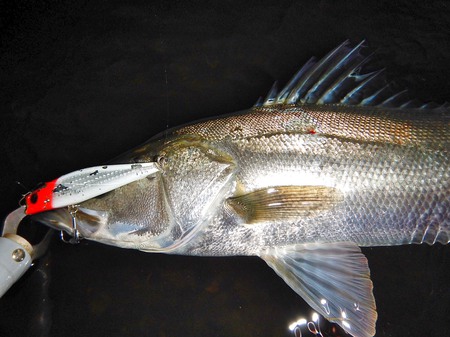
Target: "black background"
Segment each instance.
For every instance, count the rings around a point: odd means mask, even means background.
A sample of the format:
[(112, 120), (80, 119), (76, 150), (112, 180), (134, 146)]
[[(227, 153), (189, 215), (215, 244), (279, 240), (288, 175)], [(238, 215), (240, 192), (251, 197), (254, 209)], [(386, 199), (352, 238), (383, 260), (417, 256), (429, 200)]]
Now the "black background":
[[(190, 3), (182, 1), (94, 1), (86, 2), (18, 1), (1, 7), (0, 94), (0, 178), (1, 217), (16, 208), (21, 195), (41, 181), (47, 181), (76, 169), (101, 164), (167, 128), (196, 119), (249, 108), (277, 79), (284, 83), (311, 55), (322, 56), (347, 38), (355, 43), (366, 38), (391, 76), (421, 99), (442, 102), (450, 99), (450, 5), (444, 1), (326, 1), (231, 1)], [(258, 258), (195, 258), (149, 254), (110, 247), (85, 241), (77, 246), (64, 245), (55, 236), (48, 254), (0, 300), (0, 336), (291, 336), (287, 326), (299, 317), (310, 317), (311, 309)], [(449, 248), (444, 245), (364, 248), (370, 264), (379, 314), (376, 336), (450, 336)]]

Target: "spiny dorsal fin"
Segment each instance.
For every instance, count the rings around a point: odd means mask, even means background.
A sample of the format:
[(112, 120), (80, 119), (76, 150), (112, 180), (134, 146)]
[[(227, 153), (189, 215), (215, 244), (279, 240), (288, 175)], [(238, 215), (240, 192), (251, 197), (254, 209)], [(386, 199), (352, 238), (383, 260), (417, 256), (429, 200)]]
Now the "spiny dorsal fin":
[(364, 40), (353, 48), (347, 40), (321, 59), (312, 58), (297, 72), (283, 89), (278, 92), (276, 82), (264, 101), (258, 101), (255, 107), (268, 106), (279, 104), (296, 104), (301, 103), (324, 104), (333, 104), (371, 106), (431, 109), (446, 109), (447, 105), (438, 105), (434, 103), (423, 104), (410, 99), (407, 94), (407, 90), (395, 91), (394, 86), (386, 81), (383, 69), (377, 71), (364, 73), (362, 69), (371, 59), (373, 54), (367, 56), (363, 55), (362, 50), (365, 46)]

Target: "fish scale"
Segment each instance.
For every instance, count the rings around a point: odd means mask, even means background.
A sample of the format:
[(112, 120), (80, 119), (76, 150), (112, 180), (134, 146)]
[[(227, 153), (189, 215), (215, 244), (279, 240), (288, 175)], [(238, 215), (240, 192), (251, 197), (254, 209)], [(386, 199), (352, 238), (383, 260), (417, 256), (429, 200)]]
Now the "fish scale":
[[(442, 217), (448, 221), (448, 213), (441, 214), (436, 204), (431, 203), (426, 196), (438, 194), (438, 199), (444, 209), (448, 210), (448, 161), (448, 157), (434, 153), (423, 153), (412, 147), (405, 153), (404, 148), (389, 143), (384, 146), (370, 143), (363, 145), (349, 141), (344, 144), (340, 139), (323, 137), (326, 142), (321, 141), (320, 136), (290, 134), (267, 137), (245, 138), (241, 141), (235, 139), (228, 146), (236, 151), (236, 161), (242, 173), (236, 177), (249, 192), (267, 185), (267, 181), (273, 180), (272, 184), (277, 185), (298, 180), (297, 184), (306, 184), (312, 179), (329, 182), (343, 191), (349, 191), (347, 201), (333, 210), (320, 222), (316, 219), (311, 225), (317, 228), (324, 228), (324, 232), (319, 237), (305, 236), (300, 232), (296, 237), (292, 236), (288, 242), (275, 242), (274, 245), (311, 240), (333, 241), (338, 240), (357, 242), (360, 246), (381, 245), (389, 245), (410, 243), (416, 227), (421, 225), (421, 209), (432, 210), (432, 214), (422, 221), (430, 222), (430, 217)], [(318, 169), (310, 169), (320, 153), (332, 153), (339, 148), (340, 155), (332, 158), (321, 160)], [(328, 229), (337, 224), (350, 233), (342, 233), (341, 237), (329, 236)], [(243, 255), (253, 249), (248, 241), (235, 238), (236, 244), (242, 243)], [(443, 182), (447, 181), (447, 186), (439, 187), (432, 184), (435, 176), (442, 176)], [(299, 140), (314, 137), (315, 143), (309, 142), (308, 146), (300, 153), (298, 143), (304, 144), (308, 142)], [(414, 185), (403, 183), (414, 178)], [(416, 201), (416, 205), (411, 210), (410, 201)], [(308, 178), (294, 176), (296, 171), (298, 175), (308, 175)], [(372, 160), (375, 152), (380, 160)], [(341, 168), (340, 172), (335, 171), (336, 164)], [(415, 168), (416, 164), (423, 168), (419, 171)], [(445, 221), (441, 226), (445, 229), (448, 225)], [(355, 238), (355, 232), (364, 234)], [(226, 246), (220, 252), (226, 255)], [(349, 223), (354, 224), (354, 229), (349, 227)], [(397, 155), (393, 155), (393, 151), (399, 151)], [(402, 159), (401, 165), (397, 164)]]

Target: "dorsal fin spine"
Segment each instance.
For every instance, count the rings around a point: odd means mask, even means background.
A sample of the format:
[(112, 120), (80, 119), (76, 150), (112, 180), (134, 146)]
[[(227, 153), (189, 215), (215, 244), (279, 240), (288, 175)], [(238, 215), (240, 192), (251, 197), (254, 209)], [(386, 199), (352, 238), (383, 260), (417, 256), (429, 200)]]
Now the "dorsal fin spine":
[(261, 107), (263, 104), (263, 98), (260, 96), (257, 100), (254, 105), (254, 107)]
[(351, 69), (354, 65), (359, 63), (364, 58), (360, 53), (361, 50), (365, 41), (363, 40), (355, 47), (349, 52), (344, 54), (335, 60), (331, 66), (326, 71), (321, 77), (311, 88), (307, 93), (303, 101), (304, 103), (317, 102), (321, 98), (324, 91), (330, 86), (330, 82), (334, 84), (336, 77), (340, 77), (343, 71), (346, 72), (345, 69)]
[(278, 94), (278, 81), (275, 81), (265, 99), (263, 105), (273, 105), (276, 100), (276, 98)]
[(437, 103), (433, 102), (428, 102), (426, 103), (421, 106), (420, 105), (420, 109), (435, 109), (439, 108), (439, 105)]
[(379, 105), (384, 100), (383, 98), (383, 94), (385, 94), (390, 87), (392, 83), (388, 83), (380, 89), (375, 92), (375, 93), (361, 101), (361, 103), (360, 104), (364, 106), (372, 106)]
[(394, 107), (401, 106), (405, 101), (405, 99), (408, 99), (407, 92), (409, 91), (405, 89), (390, 97), (381, 103), (380, 106), (387, 107)]
[(288, 96), (292, 90), (297, 84), (297, 83), (301, 77), (305, 75), (305, 73), (309, 71), (316, 63), (317, 62), (315, 57), (312, 57), (305, 63), (303, 67), (301, 67), (299, 71), (295, 74), (284, 88), (280, 92), (277, 99), (277, 103), (286, 103), (286, 100)]
[(360, 74), (360, 70), (366, 63), (370, 61), (372, 55), (368, 55), (370, 56), (365, 57), (353, 66), (341, 74), (329, 88), (323, 93), (317, 101), (317, 104), (322, 104), (333, 103), (341, 100), (345, 96), (349, 89), (353, 88), (355, 83), (363, 81), (371, 74)]
[[(370, 76), (357, 86), (344, 97), (341, 101), (342, 104), (352, 105), (356, 105), (361, 103), (363, 99), (362, 97), (363, 93), (363, 90), (371, 85), (374, 81), (379, 80), (381, 76), (384, 72), (384, 69), (380, 69), (369, 74)], [(360, 96), (361, 98), (357, 97), (355, 96)]]
[(347, 46), (350, 42), (347, 40), (339, 46), (326, 55), (322, 60), (318, 61), (314, 67), (309, 70), (307, 74), (305, 74), (305, 78), (303, 81), (299, 82), (297, 86), (293, 88), (292, 93), (287, 97), (288, 102), (297, 103), (315, 82), (318, 77), (320, 78), (320, 76), (334, 57), (345, 48), (348, 49)]
[(402, 108), (419, 108), (421, 104), (420, 103), (418, 100), (414, 99), (413, 99), (404, 103), (399, 107)]

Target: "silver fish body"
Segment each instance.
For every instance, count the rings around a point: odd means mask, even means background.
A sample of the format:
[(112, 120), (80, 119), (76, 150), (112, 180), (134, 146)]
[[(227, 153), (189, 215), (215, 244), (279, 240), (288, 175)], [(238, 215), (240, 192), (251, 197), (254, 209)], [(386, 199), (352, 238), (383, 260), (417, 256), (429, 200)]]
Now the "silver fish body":
[[(121, 246), (145, 250), (158, 250), (197, 255), (257, 255), (263, 248), (298, 243), (351, 241), (360, 246), (396, 245), (414, 243), (448, 243), (450, 230), (450, 163), (449, 158), (450, 140), (449, 119), (441, 112), (374, 108), (302, 106), (267, 107), (183, 127), (147, 143), (125, 156), (121, 161), (134, 162), (158, 161), (161, 170), (158, 175), (123, 187), (97, 199), (91, 199), (80, 206), (81, 211), (99, 216), (86, 230), (81, 226), (82, 235), (88, 238)], [(280, 194), (289, 190), (289, 186), (304, 188), (306, 193), (325, 188), (322, 193), (332, 193), (331, 200), (313, 200), (291, 212), (285, 210), (291, 203)], [(265, 207), (268, 213), (249, 220), (234, 200), (246, 195), (257, 197), (260, 190), (277, 195), (257, 206), (258, 200), (250, 200), (243, 207)], [(178, 242), (191, 232), (195, 232), (181, 246)], [(154, 237), (163, 233), (164, 239)]]
[[(389, 107), (388, 103), (375, 105), (320, 104), (297, 101), (292, 105), (287, 94), (300, 91), (299, 79), (306, 76), (302, 72), (288, 89), (268, 98), (264, 104), (239, 113), (199, 122), (167, 131), (118, 159), (122, 163), (157, 162), (158, 173), (82, 203), (78, 206), (77, 227), (82, 237), (108, 244), (152, 252), (209, 256), (240, 255), (256, 255), (261, 257), (298, 293), (316, 310), (355, 336), (372, 336), (375, 332), (376, 312), (367, 262), (357, 246), (379, 246), (415, 243), (448, 243), (450, 238), (450, 114), (447, 108), (431, 109)], [(36, 215), (37, 219), (58, 228), (70, 228), (71, 219), (68, 210), (62, 209)], [(343, 57), (352, 53), (340, 46), (332, 58)]]
[[(241, 115), (211, 121), (183, 128), (174, 132), (180, 135), (197, 134), (219, 152), (225, 152), (230, 158), (229, 179), (214, 212), (209, 212), (211, 217), (197, 242), (192, 242), (183, 253), (203, 255), (254, 254), (267, 247), (298, 243), (350, 241), (362, 246), (396, 245), (408, 243), (435, 242), (448, 243), (450, 230), (450, 166), (448, 149), (450, 144), (449, 120), (439, 113), (434, 115), (429, 112), (373, 108), (369, 109), (305, 106), (269, 107)], [(329, 199), (311, 200), (312, 196), (305, 196), (303, 207), (296, 203), (294, 211), (287, 209), (294, 203), (280, 194), (290, 192), (288, 186), (301, 186), (313, 193), (322, 187), (322, 192), (331, 194)], [(260, 215), (234, 208), (232, 201), (242, 195), (250, 195), (259, 190), (276, 196), (263, 201), (260, 193), (244, 203), (247, 208), (262, 207), (268, 212)], [(257, 219), (249, 219), (241, 214), (248, 213)], [(302, 193), (298, 190), (291, 193)]]

